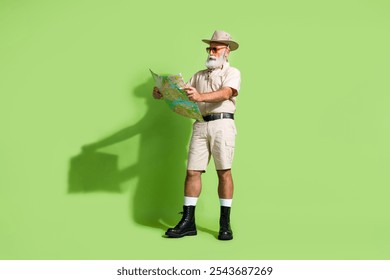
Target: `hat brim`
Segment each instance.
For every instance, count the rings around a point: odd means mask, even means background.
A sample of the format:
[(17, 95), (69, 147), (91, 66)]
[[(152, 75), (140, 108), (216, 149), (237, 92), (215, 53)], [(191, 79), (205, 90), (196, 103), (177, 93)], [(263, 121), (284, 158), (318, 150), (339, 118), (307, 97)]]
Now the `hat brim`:
[(203, 39), (202, 41), (205, 43), (209, 44), (212, 43), (221, 43), (227, 45), (228, 45), (230, 50), (233, 51), (237, 49), (238, 49), (239, 45), (238, 43), (234, 41), (220, 40), (213, 40)]

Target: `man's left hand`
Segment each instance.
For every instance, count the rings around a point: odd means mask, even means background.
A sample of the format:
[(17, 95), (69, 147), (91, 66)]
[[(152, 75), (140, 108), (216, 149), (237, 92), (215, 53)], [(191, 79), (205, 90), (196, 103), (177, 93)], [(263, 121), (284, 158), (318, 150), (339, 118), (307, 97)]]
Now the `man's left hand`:
[(188, 87), (183, 88), (184, 92), (185, 90), (190, 101), (201, 102), (202, 100), (202, 94), (199, 93), (196, 89), (196, 88), (188, 86)]

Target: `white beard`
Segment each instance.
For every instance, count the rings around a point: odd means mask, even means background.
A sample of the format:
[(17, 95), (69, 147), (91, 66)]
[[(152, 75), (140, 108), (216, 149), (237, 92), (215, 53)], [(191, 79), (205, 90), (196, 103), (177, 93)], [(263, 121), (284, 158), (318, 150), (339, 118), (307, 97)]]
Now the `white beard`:
[(205, 64), (207, 68), (211, 70), (219, 68), (224, 64), (225, 60), (226, 60), (224, 55), (218, 58), (214, 57), (216, 56), (211, 56), (209, 55), (207, 59)]

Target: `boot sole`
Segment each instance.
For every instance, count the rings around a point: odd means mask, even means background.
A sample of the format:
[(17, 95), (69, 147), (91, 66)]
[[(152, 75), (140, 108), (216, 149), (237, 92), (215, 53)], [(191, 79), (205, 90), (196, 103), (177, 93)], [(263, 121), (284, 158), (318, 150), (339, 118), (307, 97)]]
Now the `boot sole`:
[(190, 231), (180, 234), (170, 233), (166, 233), (167, 236), (171, 238), (180, 238), (186, 236), (193, 236), (197, 235), (197, 231), (196, 230), (194, 231)]
[(234, 239), (233, 238), (233, 236), (218, 236), (218, 239), (221, 240), (226, 241)]

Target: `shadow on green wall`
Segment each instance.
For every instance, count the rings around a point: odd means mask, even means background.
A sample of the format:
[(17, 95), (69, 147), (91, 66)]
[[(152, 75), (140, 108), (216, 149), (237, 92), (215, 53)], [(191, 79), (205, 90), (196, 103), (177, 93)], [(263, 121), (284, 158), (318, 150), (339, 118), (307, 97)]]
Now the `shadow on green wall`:
[[(135, 96), (146, 100), (147, 112), (143, 118), (135, 124), (125, 128), (93, 143), (83, 146), (80, 154), (70, 159), (70, 164), (68, 180), (68, 193), (88, 193), (99, 192), (118, 193), (122, 192), (120, 184), (134, 178), (138, 178), (134, 196), (130, 197), (130, 212), (135, 222), (139, 224), (151, 227), (166, 229), (166, 224), (174, 225), (179, 217), (177, 213), (181, 208), (182, 203), (184, 178), (185, 174), (188, 142), (191, 128), (191, 121), (177, 115), (171, 111), (163, 101), (154, 100), (151, 95), (154, 84), (151, 78), (146, 83), (142, 84), (134, 89)], [(138, 135), (140, 136), (137, 160), (135, 164), (120, 170), (118, 168), (118, 157), (125, 156), (126, 150), (123, 154), (115, 155), (99, 151), (99, 149), (127, 140)]]

